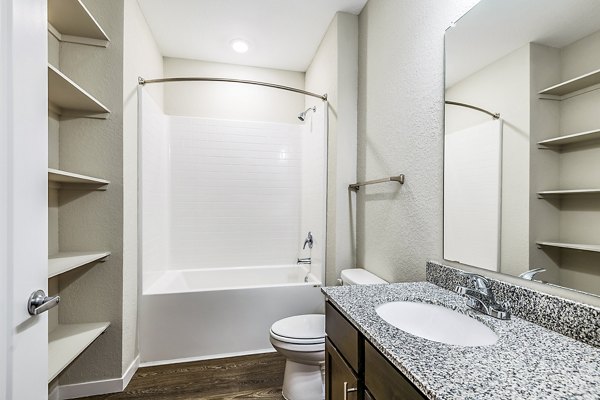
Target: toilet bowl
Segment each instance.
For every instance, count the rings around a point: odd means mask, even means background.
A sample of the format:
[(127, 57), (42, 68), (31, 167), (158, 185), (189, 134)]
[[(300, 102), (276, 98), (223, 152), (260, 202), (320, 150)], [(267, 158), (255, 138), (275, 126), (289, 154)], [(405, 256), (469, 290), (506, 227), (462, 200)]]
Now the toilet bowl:
[(321, 314), (310, 314), (289, 317), (278, 321), (273, 324), (270, 331), (270, 341), (276, 351), (286, 358), (286, 361), (282, 394), (286, 400), (315, 400), (324, 399), (324, 379), (325, 341), (325, 316)]
[[(270, 331), (270, 341), (276, 351), (286, 358), (286, 362), (282, 394), (286, 400), (319, 400), (324, 399), (324, 373), (325, 351), (325, 316), (320, 314), (309, 314), (289, 317), (278, 321), (273, 324)], [(374, 284), (387, 283), (386, 281), (363, 269), (344, 269), (340, 275), (344, 285), (357, 284)]]

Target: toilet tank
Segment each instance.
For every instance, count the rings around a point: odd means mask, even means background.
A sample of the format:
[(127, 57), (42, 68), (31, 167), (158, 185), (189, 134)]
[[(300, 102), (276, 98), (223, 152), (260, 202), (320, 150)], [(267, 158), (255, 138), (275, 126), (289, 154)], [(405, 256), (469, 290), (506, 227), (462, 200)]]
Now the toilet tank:
[(368, 271), (364, 269), (360, 268), (356, 268), (352, 269), (348, 269), (342, 270), (341, 275), (341, 280), (343, 285), (356, 285), (379, 284), (384, 284), (388, 282), (380, 278)]

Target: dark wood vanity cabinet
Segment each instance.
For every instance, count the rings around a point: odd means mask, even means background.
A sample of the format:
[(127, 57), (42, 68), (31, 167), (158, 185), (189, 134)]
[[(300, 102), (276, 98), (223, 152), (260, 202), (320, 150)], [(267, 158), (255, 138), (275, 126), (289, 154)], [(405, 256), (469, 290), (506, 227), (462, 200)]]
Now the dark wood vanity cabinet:
[(330, 302), (326, 302), (326, 350), (325, 383), (326, 400), (423, 400), (427, 398), (422, 394), (367, 340), (360, 333)]

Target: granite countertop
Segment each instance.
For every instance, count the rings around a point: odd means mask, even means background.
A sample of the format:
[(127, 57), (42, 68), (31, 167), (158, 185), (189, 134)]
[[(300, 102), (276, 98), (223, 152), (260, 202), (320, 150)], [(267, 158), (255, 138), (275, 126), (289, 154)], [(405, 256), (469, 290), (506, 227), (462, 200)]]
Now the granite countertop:
[[(600, 399), (600, 349), (575, 340), (516, 317), (504, 322), (472, 310), (465, 305), (465, 298), (427, 282), (367, 285), (328, 287), (321, 289), (326, 296), (364, 335), (393, 364), (430, 399), (456, 400), (511, 399), (531, 400), (536, 399)], [(500, 337), (495, 345), (480, 347), (467, 347), (443, 344), (411, 335), (387, 323), (376, 314), (375, 307), (386, 302), (407, 300), (439, 304), (469, 315), (486, 324)]]

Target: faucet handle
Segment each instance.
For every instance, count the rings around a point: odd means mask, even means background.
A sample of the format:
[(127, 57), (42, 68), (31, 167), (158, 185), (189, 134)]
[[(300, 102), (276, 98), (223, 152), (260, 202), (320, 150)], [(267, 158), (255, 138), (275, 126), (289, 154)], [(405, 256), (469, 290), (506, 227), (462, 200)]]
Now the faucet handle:
[(305, 249), (307, 244), (308, 244), (310, 250), (311, 249), (313, 248), (313, 237), (311, 231), (309, 231), (306, 238), (304, 242), (303, 249)]
[(479, 290), (488, 290), (489, 288), (489, 281), (483, 276), (479, 274), (468, 272), (463, 271), (459, 271), (459, 274), (468, 278), (474, 283), (475, 287)]

